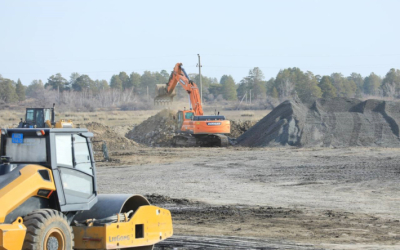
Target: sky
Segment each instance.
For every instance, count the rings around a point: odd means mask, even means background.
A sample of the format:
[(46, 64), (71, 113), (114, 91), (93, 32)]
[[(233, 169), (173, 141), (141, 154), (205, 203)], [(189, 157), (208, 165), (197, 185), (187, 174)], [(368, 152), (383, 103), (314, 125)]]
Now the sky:
[(181, 62), (188, 73), (198, 73), (197, 62), (200, 53), (203, 75), (220, 79), (222, 75), (232, 75), (236, 82), (247, 76), (250, 69), (259, 66), (267, 79), (276, 76), (280, 69), (295, 67), (321, 75), (329, 75), (334, 72), (340, 72), (346, 76), (356, 72), (365, 76), (373, 72), (383, 77), (391, 68), (400, 68), (400, 33), (398, 29), (400, 22), (400, 1), (338, 0), (280, 0), (270, 1), (242, 0), (160, 1), (112, 0), (80, 1), (42, 0), (0, 0), (0, 75), (16, 81), (19, 77), (24, 85), (29, 85), (34, 79), (41, 79), (44, 83), (52, 74), (61, 73), (67, 80), (72, 72), (89, 75), (93, 79), (104, 79), (109, 81), (112, 75), (124, 71), (128, 73), (134, 72), (172, 70), (176, 62)]

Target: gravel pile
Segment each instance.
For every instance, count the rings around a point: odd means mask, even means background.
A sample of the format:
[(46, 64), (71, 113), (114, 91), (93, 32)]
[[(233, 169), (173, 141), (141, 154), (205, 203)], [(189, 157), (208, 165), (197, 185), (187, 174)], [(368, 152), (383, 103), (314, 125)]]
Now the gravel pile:
[(332, 147), (367, 146), (400, 147), (399, 133), (400, 115), (400, 103), (377, 100), (370, 100), (362, 101), (357, 99), (347, 98), (334, 98), (330, 99), (319, 99), (311, 104), (306, 105), (297, 100), (286, 101), (282, 103), (246, 132), (237, 139), (238, 145), (251, 147), (282, 146), (291, 145), (289, 146), (312, 147), (317, 146)]

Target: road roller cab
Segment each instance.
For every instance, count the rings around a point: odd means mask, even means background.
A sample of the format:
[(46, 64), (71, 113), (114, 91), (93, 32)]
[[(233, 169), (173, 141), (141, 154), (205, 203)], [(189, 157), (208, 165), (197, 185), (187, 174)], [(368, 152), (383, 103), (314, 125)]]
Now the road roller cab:
[(173, 235), (171, 215), (168, 210), (153, 206), (141, 195), (103, 195), (97, 193), (95, 163), (91, 143), (92, 134), (85, 129), (74, 129), (1, 129), (0, 198), (0, 249), (14, 250), (27, 249), (51, 250), (88, 249), (112, 249), (129, 248), (152, 249), (152, 245)]

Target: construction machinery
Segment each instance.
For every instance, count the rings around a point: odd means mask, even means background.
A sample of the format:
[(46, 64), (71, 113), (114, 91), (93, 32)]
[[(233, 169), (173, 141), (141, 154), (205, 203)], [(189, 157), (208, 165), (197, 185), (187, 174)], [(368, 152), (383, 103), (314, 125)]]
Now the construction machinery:
[(55, 121), (55, 105), (54, 103), (52, 108), (26, 108), (25, 121), (21, 120), (17, 128), (73, 128), (74, 126), (72, 120), (63, 120), (63, 119), (56, 122)]
[(117, 194), (113, 195), (98, 194), (96, 183), (96, 171), (91, 142), (93, 134), (85, 129), (65, 128), (54, 129), (50, 128), (36, 128), (28, 129), (15, 128), (1, 130), (0, 197), (0, 250), (11, 250), (31, 249), (40, 250), (104, 249), (123, 249), (152, 250), (154, 244), (172, 236), (173, 232), (171, 214), (168, 210), (151, 205), (147, 199), (140, 195)]
[(226, 135), (230, 133), (230, 121), (225, 119), (225, 117), (221, 115), (212, 115), (206, 116), (203, 114), (203, 110), (199, 92), (197, 85), (189, 77), (182, 66), (182, 63), (177, 63), (170, 75), (168, 83), (164, 84), (157, 84), (156, 89), (156, 96), (154, 99), (155, 104), (162, 104), (172, 102), (175, 95), (175, 89), (178, 83), (182, 86), (189, 95), (189, 110), (178, 111), (177, 116), (177, 121), (180, 135), (174, 137), (174, 143), (179, 146), (219, 146), (224, 147), (229, 145), (229, 141)]

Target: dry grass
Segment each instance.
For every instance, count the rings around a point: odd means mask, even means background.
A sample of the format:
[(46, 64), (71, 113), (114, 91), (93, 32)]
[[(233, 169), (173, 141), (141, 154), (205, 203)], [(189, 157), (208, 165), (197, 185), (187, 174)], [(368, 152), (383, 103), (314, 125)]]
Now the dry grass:
[[(71, 119), (77, 125), (78, 125), (90, 122), (98, 122), (108, 126), (130, 126), (139, 124), (151, 116), (153, 116), (165, 107), (157, 107), (153, 110), (133, 111), (108, 111), (86, 112), (56, 112), (56, 120), (63, 119)], [(231, 111), (233, 110), (223, 111), (221, 108), (220, 114), (225, 116), (228, 120), (242, 121), (247, 120), (258, 121), (270, 112), (269, 110), (261, 110)], [(19, 123), (20, 119), (25, 117), (25, 110), (0, 110), (0, 127), (14, 127)], [(186, 103), (181, 103), (177, 103), (170, 107), (170, 109), (178, 111), (179, 108), (182, 109)], [(215, 110), (208, 109), (205, 107), (204, 115), (215, 115)]]

